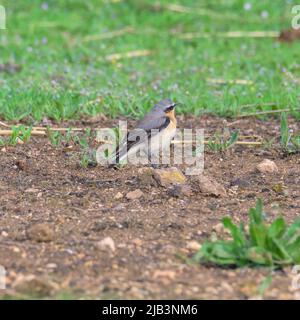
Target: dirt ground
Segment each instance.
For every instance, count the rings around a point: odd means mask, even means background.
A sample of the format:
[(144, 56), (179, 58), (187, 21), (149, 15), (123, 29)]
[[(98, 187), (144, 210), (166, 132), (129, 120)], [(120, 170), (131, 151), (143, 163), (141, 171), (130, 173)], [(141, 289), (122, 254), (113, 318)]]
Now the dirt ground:
[[(218, 226), (223, 216), (231, 216), (235, 222), (242, 221), (247, 222), (248, 210), (260, 196), (263, 200), (268, 219), (272, 219), (281, 213), (291, 223), (300, 213), (300, 154), (284, 158), (275, 146), (263, 147), (235, 146), (224, 154), (209, 151), (205, 151), (205, 173), (211, 176), (227, 189), (227, 197), (208, 196), (193, 189), (192, 195), (176, 198), (169, 194), (167, 188), (141, 185), (137, 177), (137, 167), (127, 167), (117, 170), (100, 167), (88, 168), (79, 167), (75, 149), (55, 148), (44, 137), (33, 137), (28, 144), (2, 149), (0, 153), (0, 264), (7, 269), (7, 290), (0, 290), (1, 296), (30, 297), (90, 297), (100, 299), (163, 299), (167, 298), (198, 299), (250, 299), (259, 297), (258, 287), (268, 273), (268, 269), (226, 269), (189, 264), (180, 257), (192, 257), (196, 249), (195, 241), (201, 243), (213, 235), (222, 236), (223, 232)], [(240, 129), (240, 135), (259, 135), (265, 139), (279, 136), (279, 119), (266, 122), (256, 119), (226, 120), (208, 116), (197, 118), (180, 116), (178, 126), (188, 128), (205, 128), (206, 133), (213, 133), (224, 126), (230, 125), (231, 130)], [(293, 276), (290, 267), (274, 272), (271, 286), (265, 291), (264, 299), (300, 299), (300, 290), (294, 292), (290, 286)], [(256, 165), (266, 158), (275, 161), (279, 169), (277, 174), (264, 175), (256, 171)], [(141, 188), (142, 197), (135, 200), (127, 200), (126, 193)], [(38, 223), (44, 224), (45, 230), (41, 231), (43, 239), (36, 239), (33, 228)], [(106, 126), (117, 122), (104, 119), (92, 126)], [(290, 126), (299, 131), (300, 125), (291, 119)], [(98, 242), (108, 237), (112, 238), (106, 246)], [(67, 124), (79, 126), (84, 124), (77, 122)]]

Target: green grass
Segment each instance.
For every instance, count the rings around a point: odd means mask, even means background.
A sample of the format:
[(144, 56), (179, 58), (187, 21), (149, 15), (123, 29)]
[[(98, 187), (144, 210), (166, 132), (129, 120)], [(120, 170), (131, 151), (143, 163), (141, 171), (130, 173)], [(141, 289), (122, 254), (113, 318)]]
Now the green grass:
[(227, 150), (233, 146), (236, 142), (238, 139), (239, 131), (235, 131), (230, 134), (228, 131), (228, 135), (230, 136), (226, 138), (223, 136), (227, 133), (226, 132), (222, 135), (219, 134), (221, 133), (215, 133), (213, 137), (209, 139), (208, 144), (209, 145), (207, 145), (210, 150), (218, 152), (223, 152)]
[[(15, 1), (1, 0), (0, 4), (7, 8), (7, 30), (0, 30), (0, 63), (13, 63), (23, 67), (19, 73), (0, 72), (0, 117), (6, 120), (16, 120), (25, 119), (32, 123), (39, 121), (45, 116), (56, 120), (78, 118), (83, 114), (93, 116), (99, 113), (104, 113), (114, 117), (121, 115), (139, 117), (157, 101), (165, 96), (184, 103), (178, 111), (199, 115), (206, 112), (233, 116), (243, 113), (285, 108), (299, 108), (299, 84), (294, 80), (300, 77), (300, 56), (299, 43), (288, 44), (280, 43), (271, 38), (263, 39), (244, 38), (232, 39), (217, 37), (186, 40), (180, 39), (172, 33), (201, 32), (247, 31), (266, 30), (277, 31), (291, 26), (291, 7), (298, 1), (248, 1), (236, 0), (208, 1), (176, 0), (172, 1), (132, 0), (119, 2), (94, 0), (87, 1), (75, 0), (55, 0)], [(116, 61), (105, 61), (107, 54), (124, 53), (134, 50), (151, 50), (153, 55)], [(126, 28), (133, 27), (135, 32), (108, 39), (85, 41), (87, 36), (98, 35)], [(251, 85), (231, 84), (210, 84), (208, 78), (221, 78), (227, 80), (243, 79), (253, 81)], [(163, 8), (167, 3), (180, 4), (192, 9), (189, 13), (172, 12)], [(246, 1), (253, 6), (248, 11), (243, 8)], [(300, 119), (299, 112), (293, 111), (294, 116)], [(262, 106), (266, 103), (274, 103), (270, 106)], [(254, 105), (246, 108), (241, 107), (249, 104)]]
[(237, 267), (252, 266), (265, 266), (274, 268), (288, 265), (299, 264), (300, 260), (299, 243), (300, 245), (300, 218), (288, 227), (283, 217), (279, 217), (269, 224), (264, 220), (264, 216), (262, 201), (258, 200), (255, 208), (249, 209), (249, 231), (246, 231), (243, 224), (239, 226), (235, 225), (228, 217), (223, 219), (223, 226), (231, 232), (231, 240), (206, 241), (203, 245), (200, 250), (195, 256), (195, 260), (202, 263), (207, 263), (222, 266), (233, 266)]
[(300, 135), (296, 134), (289, 129), (288, 124), (287, 117), (285, 113), (284, 112), (281, 116), (281, 121), (280, 125), (281, 137), (280, 144), (282, 149), (285, 154), (290, 154), (300, 152)]

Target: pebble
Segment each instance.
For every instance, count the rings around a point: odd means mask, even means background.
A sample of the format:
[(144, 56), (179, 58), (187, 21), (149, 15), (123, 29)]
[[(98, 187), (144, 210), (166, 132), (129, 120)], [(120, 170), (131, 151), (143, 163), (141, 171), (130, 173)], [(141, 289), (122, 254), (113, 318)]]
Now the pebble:
[(184, 175), (180, 170), (175, 167), (170, 167), (172, 168), (162, 169), (158, 169), (154, 170), (154, 178), (160, 186), (165, 187), (167, 187), (173, 184), (183, 184), (186, 182), (186, 178)]
[(115, 252), (116, 249), (114, 240), (110, 237), (106, 237), (97, 243), (98, 250), (99, 249), (103, 251)]

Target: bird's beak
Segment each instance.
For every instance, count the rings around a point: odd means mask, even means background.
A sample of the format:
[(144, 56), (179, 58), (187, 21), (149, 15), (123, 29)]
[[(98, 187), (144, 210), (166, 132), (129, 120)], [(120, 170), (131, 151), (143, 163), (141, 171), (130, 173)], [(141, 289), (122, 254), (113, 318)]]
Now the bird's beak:
[(173, 106), (176, 107), (184, 104), (180, 102), (176, 102), (178, 103), (174, 103)]

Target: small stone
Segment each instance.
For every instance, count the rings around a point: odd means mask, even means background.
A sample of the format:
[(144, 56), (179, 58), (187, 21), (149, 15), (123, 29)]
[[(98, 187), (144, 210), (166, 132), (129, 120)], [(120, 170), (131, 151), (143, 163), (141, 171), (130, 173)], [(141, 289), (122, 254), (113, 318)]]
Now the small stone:
[(53, 240), (54, 238), (54, 234), (53, 227), (50, 225), (46, 223), (36, 223), (28, 228), (26, 231), (26, 235), (28, 239), (33, 240), (39, 242), (49, 242)]
[(16, 140), (17, 144), (23, 145), (24, 143), (24, 141), (17, 137)]
[(200, 245), (197, 241), (191, 241), (187, 243), (187, 249), (194, 251), (199, 251), (201, 247), (201, 243)]
[(222, 233), (225, 231), (224, 225), (221, 223), (216, 224), (213, 228), (213, 229), (217, 234)]
[(192, 190), (191, 186), (187, 185), (174, 185), (168, 189), (168, 195), (174, 197), (179, 198), (185, 196), (189, 197), (190, 196), (192, 195)]
[(57, 264), (53, 263), (48, 263), (46, 266), (47, 269), (56, 269), (57, 268)]
[(143, 192), (139, 189), (137, 189), (135, 190), (130, 192), (126, 194), (126, 198), (129, 200), (135, 200), (141, 198), (143, 196)]
[(18, 253), (20, 252), (20, 248), (19, 248), (15, 246), (13, 248), (13, 252)]
[(172, 270), (155, 270), (153, 274), (153, 279), (158, 280), (165, 285), (167, 285), (174, 281), (176, 277), (176, 272)]
[(118, 200), (119, 199), (123, 198), (123, 194), (120, 192), (118, 192), (115, 196), (114, 198)]
[(37, 189), (33, 188), (29, 188), (24, 191), (27, 193), (37, 193), (40, 191)]
[(2, 231), (1, 234), (1, 236), (6, 237), (8, 237), (8, 233), (6, 231)]
[(198, 184), (200, 192), (204, 193), (208, 195), (212, 195), (218, 197), (222, 197), (226, 196), (226, 191), (224, 187), (224, 186), (217, 182), (212, 178), (207, 176), (202, 175), (198, 177)]
[(186, 178), (180, 170), (175, 167), (170, 167), (172, 168), (162, 169), (158, 169), (154, 170), (154, 178), (160, 186), (167, 187), (173, 184), (183, 184), (186, 182)]
[(262, 173), (266, 174), (271, 173), (275, 173), (279, 172), (278, 168), (274, 161), (272, 161), (268, 159), (264, 159), (263, 161), (256, 166), (257, 170)]
[(1, 147), (1, 152), (6, 153), (7, 151), (7, 150), (4, 146), (2, 149)]
[(136, 238), (132, 240), (132, 243), (137, 246), (141, 246), (143, 243), (143, 241), (141, 239), (137, 238)]
[(98, 250), (99, 249), (103, 251), (115, 252), (116, 249), (114, 241), (111, 237), (106, 237), (97, 243)]

